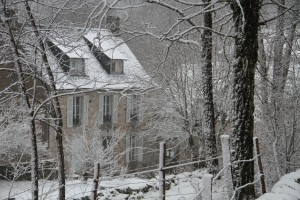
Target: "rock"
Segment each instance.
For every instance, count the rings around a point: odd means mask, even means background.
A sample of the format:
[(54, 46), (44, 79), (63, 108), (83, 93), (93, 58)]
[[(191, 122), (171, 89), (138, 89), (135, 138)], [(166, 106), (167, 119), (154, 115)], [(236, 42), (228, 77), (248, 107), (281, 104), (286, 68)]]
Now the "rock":
[(116, 191), (122, 194), (127, 194), (131, 195), (135, 193), (135, 194), (140, 192), (144, 193), (149, 192), (150, 189), (154, 187), (151, 185), (146, 184), (146, 186), (142, 188), (137, 189), (129, 188), (131, 187), (123, 188), (116, 188)]
[(84, 197), (73, 199), (71, 200), (91, 200), (90, 196), (84, 196)]
[(122, 194), (132, 194), (133, 190), (131, 188), (127, 187), (128, 188), (116, 188), (117, 191)]

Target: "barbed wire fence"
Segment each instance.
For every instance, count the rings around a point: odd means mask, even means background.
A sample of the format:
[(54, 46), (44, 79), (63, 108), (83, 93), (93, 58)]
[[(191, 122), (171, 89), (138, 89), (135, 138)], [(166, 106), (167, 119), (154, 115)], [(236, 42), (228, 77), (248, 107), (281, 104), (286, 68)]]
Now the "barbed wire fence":
[[(254, 145), (255, 149), (255, 154), (253, 158), (248, 160), (241, 160), (233, 162), (231, 161), (230, 144), (230, 139), (228, 135), (221, 135), (222, 152), (222, 156), (217, 157), (203, 160), (192, 161), (186, 162), (181, 162), (178, 164), (170, 166), (166, 166), (166, 143), (160, 143), (159, 164), (150, 167), (146, 167), (139, 169), (135, 169), (136, 172), (122, 175), (128, 177), (153, 172), (158, 172), (158, 196), (154, 197), (151, 197), (151, 199), (155, 199), (164, 200), (171, 195), (166, 195), (166, 170), (197, 164), (203, 162), (207, 162), (216, 159), (223, 159), (223, 168), (214, 176), (210, 174), (205, 174), (202, 178), (202, 189), (198, 192), (188, 194), (195, 194), (195, 199), (201, 198), (203, 200), (212, 200), (212, 186), (219, 177), (223, 174), (224, 176), (224, 184), (227, 190), (226, 192), (229, 199), (234, 199), (235, 195), (237, 191), (252, 184), (256, 184), (260, 181), (262, 193), (266, 192), (263, 172), (258, 143), (258, 138), (253, 138)], [(251, 162), (255, 161), (256, 159), (259, 171), (259, 175), (257, 179), (253, 182), (239, 187), (240, 188), (234, 188), (232, 178), (232, 171), (231, 166), (237, 162)], [(158, 168), (141, 171), (138, 170), (157, 167), (158, 165)], [(114, 176), (110, 178), (117, 178), (117, 176)], [(92, 190), (93, 191), (97, 190), (94, 187)], [(91, 200), (97, 200), (95, 198)], [(145, 199), (149, 199), (148, 197)]]
[[(243, 188), (255, 184), (260, 184), (262, 194), (266, 193), (266, 189), (259, 146), (258, 139), (257, 137), (253, 138), (255, 153), (253, 158), (248, 160), (231, 161), (230, 144), (230, 139), (228, 135), (221, 135), (222, 152), (222, 156), (201, 160), (192, 161), (188, 160), (178, 161), (176, 165), (166, 166), (166, 143), (164, 142), (160, 143), (159, 156), (159, 164), (149, 166), (127, 171), (128, 172), (118, 176), (100, 177), (100, 171), (101, 167), (100, 163), (96, 162), (94, 168), (94, 175), (91, 180), (88, 181), (91, 186), (91, 189), (85, 188), (84, 192), (79, 192), (73, 195), (84, 194), (90, 196), (92, 200), (96, 200), (101, 192), (100, 181), (110, 181), (114, 179), (128, 177), (135, 177), (133, 176), (154, 172), (158, 173), (158, 180), (151, 181), (154, 183), (158, 183), (158, 196), (146, 197), (142, 199), (155, 199), (164, 200), (168, 197), (175, 196), (172, 194), (166, 194), (166, 182), (168, 181), (166, 178), (166, 171), (171, 169), (184, 167), (190, 165), (207, 162), (212, 160), (219, 159), (223, 159), (223, 166), (215, 176), (208, 174), (204, 174), (202, 177), (201, 186), (198, 192), (188, 192), (177, 194), (179, 196), (190, 195), (194, 195), (194, 200), (202, 199), (203, 200), (212, 200), (212, 187), (223, 174), (223, 185), (227, 189), (221, 193), (227, 194), (227, 199), (234, 200), (236, 193)], [(252, 162), (257, 161), (258, 176), (252, 183), (248, 183), (237, 188), (233, 188), (232, 174), (231, 165), (240, 162)], [(140, 181), (136, 183), (126, 183), (113, 186), (115, 187), (121, 187), (133, 185), (133, 184), (150, 183), (150, 179), (145, 181)], [(43, 196), (46, 196), (55, 191), (59, 188), (52, 188), (51, 191), (47, 191)], [(66, 184), (70, 187), (82, 184), (82, 183)], [(11, 196), (12, 198), (18, 194), (15, 194)], [(67, 199), (73, 199), (71, 196)], [(178, 180), (183, 178), (177, 177)]]

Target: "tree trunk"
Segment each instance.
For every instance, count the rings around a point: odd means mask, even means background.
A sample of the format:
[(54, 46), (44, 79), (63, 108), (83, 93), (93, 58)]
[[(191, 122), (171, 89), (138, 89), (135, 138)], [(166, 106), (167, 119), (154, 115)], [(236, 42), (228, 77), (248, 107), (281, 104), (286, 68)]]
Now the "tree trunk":
[[(282, 159), (280, 159), (277, 152), (278, 148), (277, 145), (281, 143), (283, 138), (280, 134), (284, 134), (283, 111), (283, 97), (282, 97), (284, 89), (283, 84), (283, 56), (284, 34), (284, 15), (282, 13), (284, 12), (284, 8), (278, 5), (277, 14), (282, 14), (278, 17), (276, 27), (276, 32), (274, 48), (274, 58), (273, 63), (274, 61), (273, 72), (273, 78), (271, 94), (271, 106), (273, 109), (273, 114), (271, 119), (273, 122), (273, 135), (275, 140), (273, 144), (273, 150), (276, 163), (277, 172), (277, 176), (280, 178), (281, 177), (280, 164), (277, 162)], [(285, 4), (285, 0), (280, 0), (279, 3), (283, 5)]]
[(33, 15), (32, 16), (30, 5), (29, 5), (27, 0), (25, 2), (25, 7), (32, 26), (34, 32), (37, 39), (38, 39), (38, 43), (41, 49), (43, 62), (44, 63), (46, 67), (46, 71), (50, 82), (49, 85), (50, 90), (54, 97), (51, 100), (51, 104), (54, 110), (51, 114), (54, 119), (56, 135), (57, 158), (58, 160), (58, 171), (59, 193), (59, 200), (64, 200), (65, 198), (65, 177), (64, 158), (63, 143), (62, 132), (63, 134), (62, 126), (63, 126), (61, 110), (59, 100), (57, 96), (56, 98), (57, 92), (57, 91), (54, 80), (54, 76), (50, 67), (46, 53), (46, 49), (43, 42), (35, 22)]
[[(38, 151), (37, 147), (36, 128), (35, 122), (33, 117), (34, 111), (34, 102), (31, 103), (30, 99), (28, 95), (25, 83), (25, 75), (22, 68), (21, 57), (19, 53), (19, 47), (17, 46), (14, 33), (12, 29), (14, 26), (11, 21), (10, 17), (7, 10), (4, 9), (3, 12), (5, 16), (5, 18), (10, 19), (5, 21), (5, 25), (9, 34), (10, 44), (12, 48), (15, 69), (17, 73), (20, 87), (20, 91), (22, 96), (24, 100), (24, 102), (28, 110), (28, 125), (30, 126), (31, 156), (31, 163), (30, 161), (31, 169), (31, 187), (32, 199), (34, 200), (38, 200)], [(2, 1), (3, 5), (5, 4)]]
[[(204, 26), (208, 29), (204, 29), (202, 37), (203, 45), (202, 58), (204, 62), (202, 66), (202, 78), (203, 104), (203, 132), (205, 139), (205, 153), (206, 159), (213, 158), (217, 156), (217, 152), (215, 131), (214, 112), (213, 92), (212, 75), (212, 33), (211, 29), (212, 29), (212, 12), (204, 12)], [(216, 159), (207, 163), (208, 173), (213, 174), (217, 174), (218, 160)], [(203, 4), (204, 3), (210, 4), (211, 0), (203, 0)], [(206, 9), (212, 9), (210, 7)]]
[(258, 68), (260, 80), (259, 83), (260, 84), (259, 91), (261, 103), (262, 106), (261, 111), (262, 119), (267, 119), (269, 115), (268, 103), (269, 99), (268, 86), (269, 85), (268, 78), (268, 72), (269, 70), (266, 61), (266, 55), (264, 47), (263, 39), (261, 38), (259, 38), (259, 68)]
[(233, 17), (235, 32), (235, 47), (233, 69), (233, 132), (232, 137), (233, 153), (232, 157), (234, 162), (233, 166), (233, 182), (236, 192), (236, 199), (238, 200), (247, 199), (255, 195), (254, 184), (241, 189), (238, 188), (254, 181), (254, 161), (243, 162), (239, 160), (248, 160), (253, 158), (253, 144), (252, 140), (253, 136), (254, 120), (253, 114), (254, 112), (254, 81), (255, 71), (258, 54), (258, 30), (259, 8), (259, 0), (243, 0), (238, 2), (234, 1), (230, 5), (233, 12)]
[[(275, 149), (276, 149), (283, 153), (282, 155), (288, 155), (287, 145), (285, 148), (280, 147), (288, 140), (288, 136), (290, 133), (286, 132), (287, 128), (285, 125), (285, 113), (290, 111), (285, 110), (286, 106), (284, 101), (285, 93), (284, 94), (290, 63), (292, 50), (295, 36), (295, 32), (299, 15), (299, 3), (295, 0), (293, 3), (295, 4), (294, 11), (290, 11), (293, 15), (292, 20), (288, 21), (283, 13), (285, 12), (285, 7), (278, 5), (277, 12), (278, 17), (276, 27), (276, 32), (274, 48), (274, 57), (273, 78), (271, 96), (271, 105), (273, 110), (272, 120), (274, 125), (273, 128), (274, 137), (276, 141), (274, 148), (274, 156), (278, 155)], [(282, 169), (277, 171), (279, 178), (280, 174), (290, 170), (287, 164), (289, 158), (286, 156), (280, 156), (279, 158), (275, 158), (279, 161), (276, 167)], [(290, 22), (291, 26), (288, 32), (287, 37), (284, 35), (285, 25)], [(285, 0), (281, 0), (278, 2), (282, 5), (285, 5)], [(284, 48), (285, 44), (287, 46)]]
[[(278, 9), (277, 14), (280, 15), (277, 20), (276, 28), (276, 32), (274, 50), (274, 59), (273, 78), (272, 99), (272, 103), (274, 103), (278, 97), (282, 94), (283, 90), (283, 73), (284, 69), (283, 62), (283, 46), (285, 42), (284, 31), (284, 13), (284, 9), (282, 6), (278, 6)], [(279, 3), (283, 5), (285, 4), (285, 0), (281, 0), (277, 3)]]

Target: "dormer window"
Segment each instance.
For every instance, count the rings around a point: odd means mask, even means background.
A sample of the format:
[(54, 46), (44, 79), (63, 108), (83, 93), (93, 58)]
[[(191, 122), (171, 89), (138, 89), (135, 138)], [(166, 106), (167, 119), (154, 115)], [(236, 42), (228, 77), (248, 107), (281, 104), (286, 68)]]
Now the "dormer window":
[(111, 61), (111, 65), (110, 74), (123, 74), (123, 62), (124, 64), (123, 60), (117, 59), (119, 60), (115, 59), (112, 59)]
[(80, 76), (85, 75), (85, 69), (84, 62), (84, 58), (70, 58), (70, 73), (71, 75)]

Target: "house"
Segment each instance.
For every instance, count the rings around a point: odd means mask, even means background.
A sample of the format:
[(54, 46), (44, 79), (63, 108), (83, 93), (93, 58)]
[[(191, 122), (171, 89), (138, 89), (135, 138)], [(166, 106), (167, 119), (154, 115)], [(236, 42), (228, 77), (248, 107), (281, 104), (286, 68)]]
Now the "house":
[[(52, 69), (55, 75), (56, 83), (58, 89), (61, 95), (60, 100), (62, 110), (65, 148), (72, 135), (79, 135), (87, 130), (98, 131), (102, 141), (100, 144), (105, 150), (110, 143), (116, 131), (124, 133), (124, 139), (119, 141), (114, 152), (119, 155), (123, 155), (118, 159), (118, 163), (131, 169), (141, 166), (146, 166), (151, 164), (153, 159), (144, 157), (144, 140), (143, 135), (139, 133), (145, 124), (144, 115), (143, 103), (146, 96), (145, 91), (150, 88), (147, 82), (150, 78), (124, 41), (120, 38), (115, 36), (109, 29), (101, 29), (100, 31), (90, 30), (81, 37), (77, 38), (68, 33), (63, 33), (64, 38), (53, 36), (49, 37), (47, 43), (51, 52), (49, 55)], [(55, 155), (55, 142), (53, 130), (49, 134), (49, 143), (50, 151)], [(78, 172), (83, 169), (72, 164), (72, 158), (67, 159), (67, 169)]]
[[(48, 52), (47, 53), (52, 70), (55, 77), (56, 86), (59, 91), (59, 99), (62, 110), (63, 122), (64, 141), (65, 153), (69, 149), (68, 144), (71, 140), (73, 135), (79, 135), (88, 132), (91, 130), (98, 132), (100, 140), (96, 146), (100, 146), (105, 150), (110, 146), (114, 139), (116, 132), (121, 132), (123, 136), (114, 147), (113, 155), (118, 155), (117, 163), (121, 166), (133, 169), (146, 166), (153, 165), (153, 154), (148, 154), (148, 158), (145, 154), (146, 139), (141, 132), (145, 124), (143, 104), (148, 95), (144, 92), (150, 88), (147, 82), (150, 78), (124, 41), (113, 33), (119, 29), (115, 26), (106, 26), (111, 29), (95, 30), (91, 29), (83, 33), (79, 29), (69, 30), (58, 30), (56, 34), (48, 35), (46, 40)], [(48, 149), (54, 159), (56, 154), (54, 130), (49, 125), (48, 129), (43, 126), (40, 130), (40, 136), (42, 142), (48, 142)], [(1, 72), (0, 77), (8, 81), (1, 81), (1, 88), (2, 94), (12, 83), (17, 82), (15, 74), (9, 71), (13, 68), (13, 61), (8, 64), (4, 62), (4, 67), (9, 69), (7, 72)], [(68, 172), (81, 170), (72, 164), (72, 156), (70, 152), (66, 154), (66, 168)], [(37, 91), (40, 95), (38, 99), (41, 102), (48, 97), (46, 89), (39, 89), (41, 82), (34, 86), (39, 88), (31, 91)], [(28, 53), (27, 59), (31, 59), (30, 56), (34, 49), (29, 45), (24, 48), (23, 57)], [(47, 75), (40, 63), (35, 65), (38, 69), (38, 75), (42, 77)], [(119, 19), (112, 17), (108, 17), (107, 21), (117, 25)], [(33, 82), (29, 75), (28, 90), (29, 92)], [(30, 33), (25, 39), (30, 39)], [(8, 59), (12, 59), (8, 53)], [(31, 71), (31, 65), (27, 68)], [(52, 123), (50, 117), (48, 123)], [(10, 96), (11, 91), (7, 91)]]

